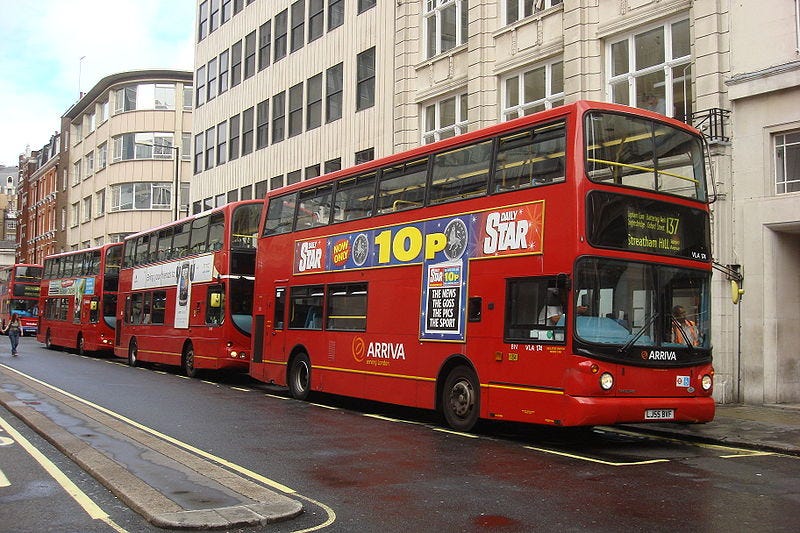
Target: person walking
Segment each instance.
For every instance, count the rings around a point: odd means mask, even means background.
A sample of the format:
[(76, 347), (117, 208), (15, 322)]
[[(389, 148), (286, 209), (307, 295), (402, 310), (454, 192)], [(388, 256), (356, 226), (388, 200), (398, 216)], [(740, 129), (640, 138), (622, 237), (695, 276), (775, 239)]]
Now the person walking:
[(21, 323), (17, 314), (13, 313), (10, 320), (3, 330), (3, 333), (7, 333), (11, 342), (12, 354), (13, 358), (17, 356), (17, 350), (21, 329)]

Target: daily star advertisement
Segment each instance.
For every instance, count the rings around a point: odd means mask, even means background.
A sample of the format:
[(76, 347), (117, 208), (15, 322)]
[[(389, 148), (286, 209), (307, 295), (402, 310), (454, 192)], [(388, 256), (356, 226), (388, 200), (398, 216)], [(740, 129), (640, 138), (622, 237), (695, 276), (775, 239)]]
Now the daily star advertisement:
[(158, 264), (140, 268), (135, 268), (133, 274), (132, 289), (136, 290), (174, 286), (177, 288), (177, 299), (175, 309), (175, 327), (185, 329), (189, 327), (189, 303), (191, 299), (191, 291), (192, 283), (201, 282), (210, 282), (215, 275), (213, 263), (213, 255), (209, 254), (176, 262)]
[(423, 291), (421, 299), (420, 338), (432, 340), (463, 340), (465, 331), (467, 266), (469, 260), (485, 258), (542, 253), (544, 217), (544, 201), (540, 201), (457, 215), (299, 241), (295, 241), (294, 260), (294, 274), (298, 275), (359, 269), (390, 267), (423, 263)]

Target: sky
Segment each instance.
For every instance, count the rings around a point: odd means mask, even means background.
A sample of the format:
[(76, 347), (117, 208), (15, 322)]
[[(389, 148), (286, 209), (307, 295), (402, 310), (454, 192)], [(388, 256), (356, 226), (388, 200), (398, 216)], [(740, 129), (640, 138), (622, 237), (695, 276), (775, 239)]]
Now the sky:
[(195, 0), (0, 0), (0, 95), (0, 165), (17, 166), (19, 154), (41, 149), (55, 132), (60, 130), (60, 118), (79, 98), (79, 92), (87, 92), (104, 77), (121, 72), (149, 69), (193, 70)]

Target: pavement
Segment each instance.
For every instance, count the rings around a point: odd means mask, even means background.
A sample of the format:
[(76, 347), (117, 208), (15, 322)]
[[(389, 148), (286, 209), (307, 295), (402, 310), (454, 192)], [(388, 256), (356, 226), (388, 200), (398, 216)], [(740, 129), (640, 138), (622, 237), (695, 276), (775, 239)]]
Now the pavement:
[(667, 423), (626, 425), (642, 431), (663, 436), (668, 436), (700, 442), (745, 448), (784, 454), (800, 456), (800, 404), (769, 404), (763, 405), (725, 404), (716, 406), (716, 413), (713, 421), (703, 424), (689, 424)]
[[(303, 507), (291, 490), (276, 483), (271, 484), (234, 470), (200, 450), (180, 446), (165, 436), (146, 431), (135, 423), (80, 400), (74, 396), (0, 367), (0, 404), (26, 423), (109, 489), (130, 507), (156, 526), (173, 529), (208, 529), (272, 523), (293, 518), (303, 513)], [(714, 421), (704, 424), (655, 423), (651, 424), (627, 424), (622, 427), (665, 437), (800, 456), (800, 405), (718, 405)]]

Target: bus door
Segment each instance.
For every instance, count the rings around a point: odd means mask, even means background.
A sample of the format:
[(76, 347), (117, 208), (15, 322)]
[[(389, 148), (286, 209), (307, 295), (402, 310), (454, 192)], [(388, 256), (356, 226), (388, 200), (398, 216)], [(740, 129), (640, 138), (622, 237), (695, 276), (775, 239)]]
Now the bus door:
[(285, 361), (285, 337), (286, 295), (286, 287), (276, 287), (271, 300), (268, 305), (266, 320), (264, 330), (264, 359)]

